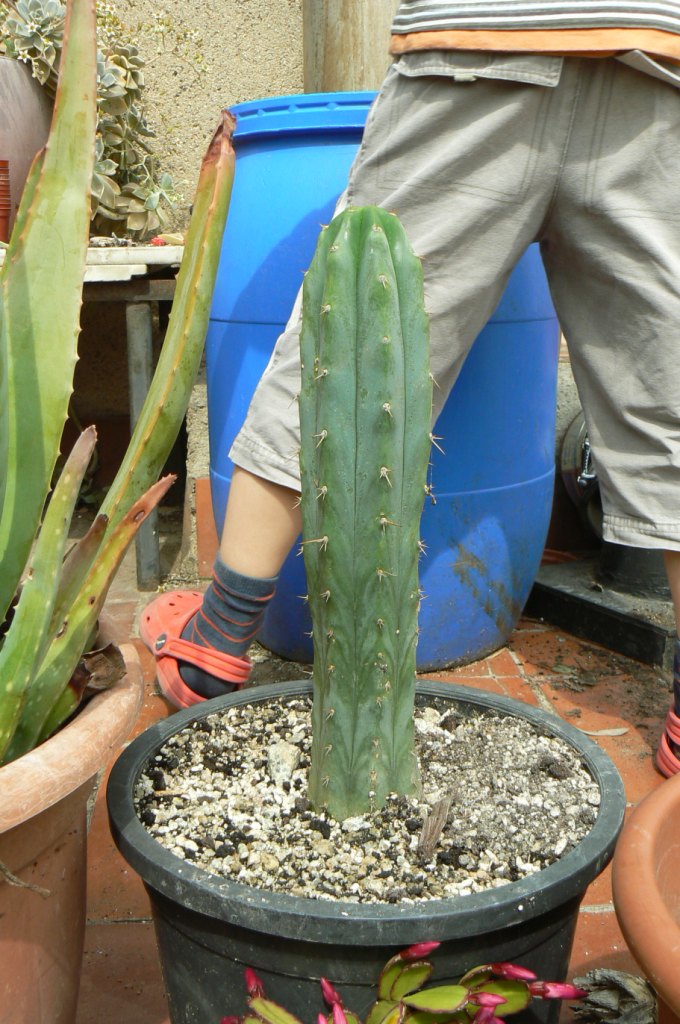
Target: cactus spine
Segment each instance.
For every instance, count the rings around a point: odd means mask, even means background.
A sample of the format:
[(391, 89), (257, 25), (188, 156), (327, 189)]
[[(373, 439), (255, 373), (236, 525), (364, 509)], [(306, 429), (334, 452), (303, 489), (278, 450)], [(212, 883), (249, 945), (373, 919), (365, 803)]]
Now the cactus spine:
[(373, 206), (347, 209), (323, 229), (304, 287), (301, 344), (302, 380), (300, 399), (303, 544), (314, 639), (313, 749), (309, 791), (312, 803), (340, 819), (380, 807), (390, 792), (411, 793), (419, 781), (413, 743), (413, 712), (417, 639), (419, 530), (431, 441), (432, 388), (421, 266), (397, 217)]

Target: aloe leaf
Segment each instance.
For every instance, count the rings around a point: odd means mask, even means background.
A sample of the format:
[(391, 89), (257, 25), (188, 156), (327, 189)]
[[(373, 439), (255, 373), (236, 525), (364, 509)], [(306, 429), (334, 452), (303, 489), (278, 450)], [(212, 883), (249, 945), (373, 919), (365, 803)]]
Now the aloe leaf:
[(225, 111), (203, 161), (169, 322), (157, 367), (125, 457), (100, 510), (110, 517), (110, 532), (133, 502), (150, 486), (160, 473), (181, 425), (201, 358), (233, 182), (234, 156), (232, 137), (235, 122), (232, 115)]
[[(0, 466), (5, 470), (0, 473), (0, 508), (2, 508), (6, 489), (7, 468), (9, 455), (9, 419), (7, 339), (2, 327), (4, 316), (4, 302), (0, 301)], [(42, 165), (44, 151), (40, 152), (33, 162), (22, 193), (22, 199), (15, 222), (12, 238), (7, 246), (3, 245), (5, 256), (0, 271), (0, 294), (2, 294), (2, 282), (15, 250), (18, 238), (28, 211)]]
[(0, 615), (2, 619), (14, 595), (36, 533), (56, 459), (68, 405), (77, 353), (78, 323), (90, 220), (90, 186), (93, 168), (96, 115), (95, 40), (94, 0), (73, 0), (68, 8), (60, 75), (52, 126), (37, 182), (20, 215), (20, 232), (15, 232), (5, 262), (0, 285), (2, 310), (0, 357), (3, 363), (2, 397), (6, 412), (0, 451), (0, 473), (6, 480), (0, 519)]
[(66, 619), (89, 572), (99, 549), (108, 524), (107, 517), (98, 514), (86, 534), (75, 542), (67, 554), (61, 569), (60, 580), (51, 623), (53, 634), (59, 632), (62, 622)]
[(466, 987), (454, 984), (435, 987), (404, 997), (403, 1001), (408, 1007), (428, 1013), (454, 1013), (462, 1008), (468, 1000), (469, 991)]
[[(64, 620), (31, 684), (12, 742), (7, 751), (6, 760), (13, 760), (32, 748), (51, 733), (77, 706), (79, 696), (68, 689), (68, 684), (95, 625), (112, 579), (126, 550), (140, 525), (163, 497), (176, 478), (169, 476), (157, 482), (132, 508), (119, 524), (107, 543), (106, 558), (97, 557), (68, 615)], [(62, 699), (64, 693), (69, 695)]]
[(51, 638), (49, 628), (58, 587), (58, 575), (67, 541), (69, 527), (82, 479), (89, 463), (96, 439), (96, 432), (90, 427), (81, 434), (66, 463), (47, 508), (14, 615), (13, 622), (0, 653), (0, 763), (16, 729), (26, 697), (26, 693), (39, 666)]

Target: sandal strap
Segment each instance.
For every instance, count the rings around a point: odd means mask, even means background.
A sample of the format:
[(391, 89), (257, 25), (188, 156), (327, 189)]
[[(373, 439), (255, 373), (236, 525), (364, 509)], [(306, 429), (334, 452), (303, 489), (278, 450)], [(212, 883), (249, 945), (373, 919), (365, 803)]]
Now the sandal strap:
[(156, 658), (170, 657), (184, 663), (191, 664), (220, 680), (240, 687), (249, 679), (252, 663), (248, 657), (238, 657), (210, 648), (205, 648), (181, 638), (168, 638), (166, 634), (162, 634), (155, 640), (153, 652)]
[(672, 707), (670, 708), (667, 714), (664, 727), (667, 736), (675, 743), (680, 744), (680, 716), (676, 715)]
[(656, 754), (656, 765), (658, 769), (666, 778), (670, 778), (680, 772), (680, 761), (673, 752), (668, 741), (666, 734), (663, 732)]

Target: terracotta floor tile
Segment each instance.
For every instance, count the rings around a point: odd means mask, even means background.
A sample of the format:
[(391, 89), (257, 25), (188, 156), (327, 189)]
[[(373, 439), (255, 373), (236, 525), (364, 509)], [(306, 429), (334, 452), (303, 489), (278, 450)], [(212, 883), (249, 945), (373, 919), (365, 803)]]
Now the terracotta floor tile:
[(124, 643), (129, 639), (131, 632), (131, 626), (135, 619), (138, 602), (138, 598), (108, 601), (106, 608), (106, 632), (111, 641), (117, 643)]
[(78, 1011), (75, 1024), (170, 1024), (152, 927), (149, 923), (91, 924), (87, 930), (85, 951)]
[(522, 667), (508, 648), (504, 648), (487, 658), (487, 662), (493, 676), (498, 677), (523, 677), (524, 675)]
[(640, 971), (628, 949), (621, 933), (613, 909), (594, 913), (582, 909), (579, 915), (569, 972), (570, 977), (583, 975), (595, 967), (607, 967), (639, 975)]
[(88, 842), (87, 903), (87, 921), (130, 920), (150, 917), (149, 902), (141, 879), (128, 865), (119, 853), (111, 838), (105, 800), (105, 784), (100, 787), (94, 810)]
[(469, 675), (474, 676), (487, 676), (491, 675), (491, 669), (488, 659), (483, 659), (445, 671), (447, 675), (450, 675), (455, 682), (457, 677)]
[[(441, 672), (423, 677), (434, 679), (438, 681), (448, 681), (460, 686), (481, 690), (500, 695), (514, 698), (528, 704), (536, 704), (536, 697), (527, 683), (522, 679), (510, 677), (503, 677), (497, 678), (492, 675), (465, 675), (460, 673), (450, 674)], [(475, 671), (479, 665), (474, 665)]]
[(588, 888), (582, 903), (582, 908), (591, 907), (612, 906), (612, 892), (611, 879), (612, 869), (610, 863), (605, 869), (591, 884)]

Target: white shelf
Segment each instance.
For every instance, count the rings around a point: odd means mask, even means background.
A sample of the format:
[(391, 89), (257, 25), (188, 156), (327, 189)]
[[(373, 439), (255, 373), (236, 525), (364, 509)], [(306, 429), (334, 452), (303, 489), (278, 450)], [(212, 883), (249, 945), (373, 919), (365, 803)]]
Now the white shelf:
[[(148, 246), (94, 247), (88, 248), (86, 268), (84, 279), (85, 283), (107, 281), (126, 281), (136, 277), (146, 275), (151, 267), (168, 266), (176, 266), (181, 263), (184, 251), (184, 246)], [(4, 260), (5, 250), (0, 248), (0, 267)]]

